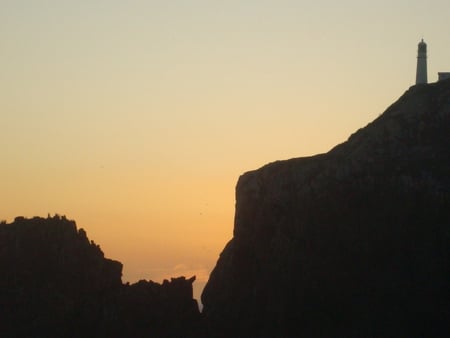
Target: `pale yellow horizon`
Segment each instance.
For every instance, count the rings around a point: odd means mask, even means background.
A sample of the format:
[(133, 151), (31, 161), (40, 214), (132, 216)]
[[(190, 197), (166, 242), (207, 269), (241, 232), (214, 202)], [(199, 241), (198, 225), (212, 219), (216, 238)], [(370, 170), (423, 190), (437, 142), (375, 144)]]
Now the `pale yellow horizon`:
[(1, 79), (0, 86), (0, 146), (2, 161), (0, 168), (0, 219), (11, 221), (17, 216), (33, 217), (56, 213), (75, 220), (102, 249), (108, 257), (124, 263), (124, 282), (151, 279), (158, 282), (171, 276), (196, 274), (195, 293), (197, 299), (224, 246), (232, 237), (235, 199), (234, 190), (239, 175), (273, 161), (326, 152), (379, 115), (414, 83), (417, 45), (422, 37), (428, 44), (429, 82), (437, 81), (437, 71), (450, 71), (450, 46), (448, 42), (450, 3), (446, 1), (382, 1), (366, 3), (359, 1), (227, 1), (86, 1), (5, 1), (0, 4)]

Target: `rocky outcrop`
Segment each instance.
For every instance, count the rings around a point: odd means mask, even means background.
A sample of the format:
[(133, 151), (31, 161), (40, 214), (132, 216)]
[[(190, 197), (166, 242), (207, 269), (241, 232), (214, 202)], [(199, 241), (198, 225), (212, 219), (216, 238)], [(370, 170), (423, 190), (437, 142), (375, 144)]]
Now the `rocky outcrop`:
[(192, 287), (195, 277), (188, 279), (181, 277), (160, 284), (149, 281), (141, 281), (135, 284), (121, 284), (122, 264), (106, 258), (98, 245), (88, 239), (85, 231), (77, 228), (75, 222), (68, 220), (64, 217), (56, 217), (26, 219), (18, 216), (12, 224), (0, 223), (0, 332), (3, 337), (198, 337), (200, 315), (197, 304), (193, 297)]
[(241, 176), (236, 189), (236, 211), (233, 237), (222, 252), (202, 295), (203, 311), (210, 337), (439, 337), (449, 335), (450, 296), (450, 80), (434, 84), (414, 86), (374, 121), (351, 136), (348, 141), (321, 155), (276, 162)]
[(195, 280), (195, 276), (189, 279), (182, 277), (166, 280), (161, 284), (150, 281), (142, 280), (134, 284), (128, 285), (124, 287), (120, 296), (120, 306), (118, 316), (121, 320), (118, 327), (114, 328), (117, 337), (199, 337), (201, 332), (201, 326), (200, 316), (197, 303), (193, 298), (192, 284)]

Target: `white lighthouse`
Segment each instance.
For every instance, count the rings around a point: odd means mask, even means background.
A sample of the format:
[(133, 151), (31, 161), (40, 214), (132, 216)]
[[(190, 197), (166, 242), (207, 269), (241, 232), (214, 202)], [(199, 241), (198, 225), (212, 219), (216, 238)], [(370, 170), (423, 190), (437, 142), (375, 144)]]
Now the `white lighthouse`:
[(417, 68), (416, 73), (416, 84), (423, 84), (428, 82), (427, 79), (427, 46), (423, 39), (422, 39), (420, 43), (418, 45)]

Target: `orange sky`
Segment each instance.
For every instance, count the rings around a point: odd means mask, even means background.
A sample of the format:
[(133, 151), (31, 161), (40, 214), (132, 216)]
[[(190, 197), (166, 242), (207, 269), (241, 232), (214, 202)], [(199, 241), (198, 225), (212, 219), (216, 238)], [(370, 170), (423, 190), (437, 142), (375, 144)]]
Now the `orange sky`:
[(197, 274), (196, 291), (197, 298), (222, 249), (232, 235), (234, 208), (234, 188), (239, 175), (275, 160), (309, 155), (326, 151), (375, 118), (415, 81), (416, 44), (423, 36), (429, 45), (429, 81), (435, 81), (437, 71), (450, 71), (448, 36), (450, 5), (449, 1), (381, 1), (369, 4), (358, 1), (226, 1), (48, 1), (2, 1), (0, 15), (1, 68), (0, 99), (1, 126), (0, 147), (2, 162), (0, 169), (0, 218), (10, 221), (19, 214), (29, 217), (58, 213), (73, 219), (100, 245), (107, 256), (124, 262), (124, 282), (144, 278), (159, 281), (170, 276)]

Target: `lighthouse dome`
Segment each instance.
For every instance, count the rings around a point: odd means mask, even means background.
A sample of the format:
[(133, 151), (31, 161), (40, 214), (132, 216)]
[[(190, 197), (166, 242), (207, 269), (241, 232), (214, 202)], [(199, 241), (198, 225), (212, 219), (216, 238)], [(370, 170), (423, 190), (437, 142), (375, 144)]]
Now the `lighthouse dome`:
[(426, 52), (427, 45), (424, 41), (422, 38), (418, 45), (418, 51), (421, 52)]

